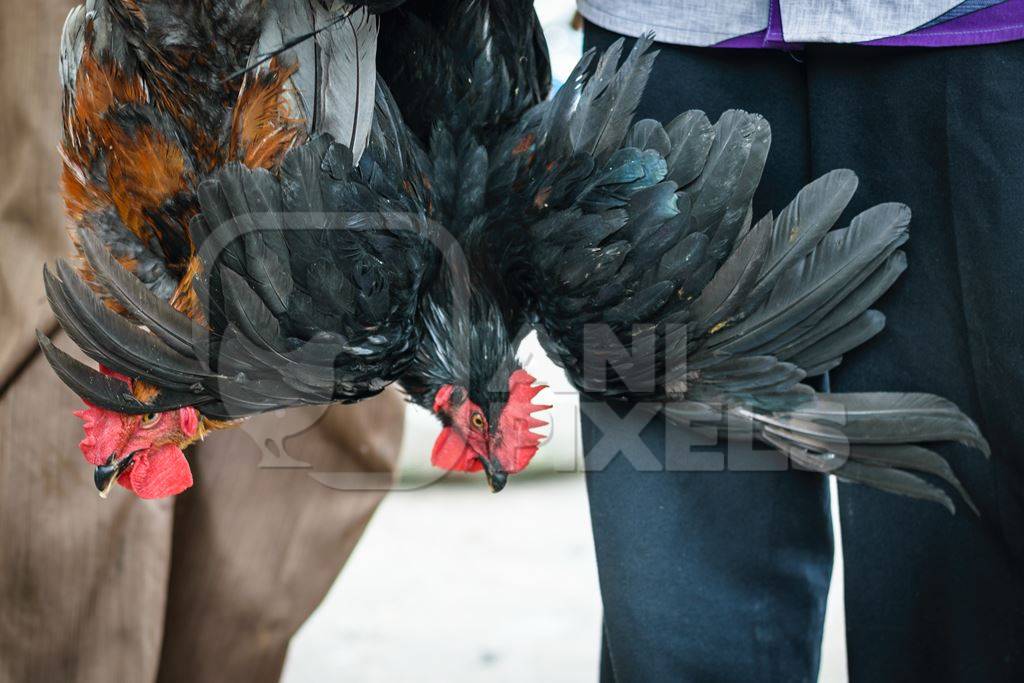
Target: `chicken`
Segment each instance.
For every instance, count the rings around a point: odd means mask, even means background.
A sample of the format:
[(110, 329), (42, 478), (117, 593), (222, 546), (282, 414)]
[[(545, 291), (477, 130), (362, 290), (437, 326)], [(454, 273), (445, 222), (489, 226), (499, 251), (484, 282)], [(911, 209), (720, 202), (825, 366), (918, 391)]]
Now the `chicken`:
[[(383, 25), (399, 25), (421, 52), (414, 61), (392, 56), (407, 84), (396, 98), (420, 118), (421, 138), (430, 125), (430, 153), (455, 146), (460, 197), (477, 202), (457, 213), (456, 230), (468, 258), (479, 263), (480, 285), (492, 293), (504, 325), (494, 333), (514, 347), (530, 327), (537, 330), (545, 350), (585, 395), (657, 406), (669, 419), (727, 435), (753, 436), (777, 448), (798, 466), (954, 508), (948, 493), (917, 475), (923, 472), (947, 481), (974, 507), (946, 460), (920, 444), (956, 440), (988, 453), (988, 445), (973, 421), (943, 398), (922, 394), (818, 394), (803, 381), (838, 365), (843, 355), (881, 331), (885, 316), (870, 308), (906, 267), (900, 245), (908, 238), (909, 208), (885, 203), (860, 214), (847, 229), (831, 230), (857, 187), (854, 173), (839, 169), (808, 185), (779, 216), (752, 221), (751, 203), (770, 145), (770, 128), (764, 118), (739, 111), (728, 112), (713, 126), (701, 112), (685, 112), (666, 126), (652, 120), (633, 122), (633, 113), (656, 55), (647, 36), (624, 56), (621, 42), (600, 57), (587, 53), (554, 99), (526, 106), (517, 98), (546, 84), (546, 60), (529, 46), (537, 31), (526, 3), (454, 2), (444, 21), (395, 20), (417, 8), (409, 4), (383, 17)], [(459, 459), (444, 458), (439, 465), (471, 470), (477, 449), (471, 444)], [(539, 424), (531, 413), (516, 416), (524, 432)], [(494, 46), (515, 44), (516, 63)], [(510, 374), (506, 368), (490, 381), (497, 386)], [(512, 39), (501, 32), (516, 25)]]
[[(209, 72), (193, 73), (195, 88), (175, 94), (176, 117), (166, 114), (164, 101), (149, 99), (149, 68), (168, 62), (145, 36), (157, 30), (159, 2), (142, 5), (151, 15), (134, 24), (102, 3), (71, 14), (62, 49), (66, 89), (65, 190), (83, 262), (81, 278), (66, 261), (44, 274), (50, 303), (69, 336), (101, 366), (99, 373), (76, 362), (40, 335), (42, 350), (65, 382), (86, 399), (84, 455), (96, 468), (96, 486), (105, 494), (116, 480), (144, 498), (172, 495), (192, 484), (183, 449), (209, 432), (256, 413), (298, 405), (361, 400), (400, 378), (413, 400), (436, 410), (446, 426), (436, 450), (440, 460), (464, 438), (474, 440), (483, 410), (454, 411), (454, 399), (477, 385), (477, 372), (488, 363), (506, 368), (509, 383), (488, 396), (503, 396), (511, 416), (530, 410), (532, 379), (519, 368), (509, 344), (464, 317), (455, 289), (477, 278), (469, 268), (438, 270), (444, 242), (431, 221), (453, 221), (452, 193), (433, 189), (431, 173), (444, 158), (429, 159), (402, 121), (385, 85), (374, 82), (376, 20), (351, 9), (281, 1), (265, 3), (246, 21), (253, 38)], [(101, 80), (110, 92), (100, 111), (92, 110), (92, 63), (118, 78), (129, 59), (137, 70), (136, 106), (154, 121), (150, 129), (108, 130), (125, 105), (114, 77)], [(508, 437), (473, 462), (490, 473), (496, 489), (540, 439), (534, 433), (509, 427)], [(162, 192), (141, 174), (126, 180), (113, 176), (109, 159), (137, 155), (151, 137), (163, 145), (146, 160), (164, 165), (144, 171), (173, 185), (174, 193)], [(469, 286), (474, 314), (501, 320), (486, 289)], [(149, 204), (124, 206), (107, 190), (114, 181)], [(219, 93), (243, 73), (232, 100), (202, 91), (202, 83)], [(467, 342), (479, 364), (452, 352)], [(102, 135), (115, 140), (115, 146), (80, 144)], [(202, 34), (212, 22), (203, 14), (192, 29)], [(209, 123), (194, 129), (194, 118), (200, 110)], [(204, 142), (202, 164), (195, 159), (200, 136)], [(135, 59), (129, 46), (143, 46)]]
[[(803, 380), (836, 365), (844, 354), (881, 330), (883, 317), (869, 308), (901, 272), (910, 211), (898, 204), (880, 205), (856, 218), (848, 229), (831, 230), (857, 185), (853, 173), (838, 170), (812, 183), (778, 216), (752, 221), (751, 202), (769, 148), (770, 129), (762, 117), (729, 111), (713, 126), (701, 112), (686, 112), (667, 125), (632, 118), (654, 56), (647, 37), (624, 56), (621, 42), (601, 57), (589, 52), (553, 99), (544, 100), (551, 80), (542, 35), (530, 4), (519, 0), (452, 0), (442, 3), (410, 2), (380, 14), (382, 30), (403, 38), (378, 44), (372, 117), (367, 115), (372, 54), (366, 41), (343, 39), (335, 8), (279, 0), (262, 7), (247, 57), (227, 60), (218, 73), (246, 72), (232, 103), (219, 103), (227, 131), (218, 154), (177, 188), (172, 209), (137, 211), (139, 231), (175, 226), (187, 239), (137, 239), (130, 253), (84, 213), (73, 211), (94, 292), (65, 264), (47, 279), (51, 303), (72, 339), (113, 374), (105, 376), (73, 361), (41, 337), (45, 353), (64, 380), (121, 431), (88, 414), (85, 450), (103, 487), (115, 478), (142, 495), (174, 493), (181, 485), (159, 489), (136, 482), (135, 469), (169, 443), (181, 471), (180, 449), (208, 430), (245, 415), (305, 403), (360, 399), (397, 380), (412, 401), (436, 413), (442, 426), (431, 460), (444, 469), (484, 472), (493, 491), (528, 465), (538, 447), (538, 387), (516, 358), (516, 348), (530, 329), (537, 329), (545, 349), (584, 394), (657, 406), (671, 419), (754, 436), (776, 447), (799, 466), (953, 507), (946, 492), (912, 472), (934, 474), (963, 491), (945, 460), (920, 444), (954, 439), (988, 451), (973, 421), (940, 397), (915, 394), (816, 394)], [(375, 227), (367, 236), (338, 235), (333, 220), (307, 218), (340, 212)], [(363, 77), (335, 78), (329, 55), (354, 53)], [(246, 117), (243, 99), (258, 84), (271, 82), (260, 102), (288, 102)], [(158, 441), (136, 439), (151, 420), (164, 435)], [(129, 189), (152, 194), (152, 186), (136, 179)]]
[[(312, 3), (195, 3), (193, 15), (171, 14), (166, 2), (128, 3), (96, 1), (71, 12), (63, 37), (61, 71), (65, 89), (64, 192), (83, 263), (81, 277), (67, 261), (44, 273), (48, 297), (69, 336), (101, 365), (102, 375), (81, 365), (41, 338), (43, 349), (62, 377), (92, 405), (80, 414), (85, 423), (84, 455), (96, 468), (96, 484), (104, 494), (115, 479), (144, 498), (178, 493), (192, 483), (182, 448), (248, 414), (299, 404), (355, 401), (378, 393), (410, 364), (416, 344), (415, 314), (423, 284), (436, 259), (412, 198), (392, 199), (372, 189), (355, 166), (362, 142), (396, 129), (382, 91), (376, 88), (373, 67), (377, 21), (361, 10), (318, 35), (308, 54), (272, 60), (236, 81), (230, 77), (272, 40), (331, 23), (337, 13)], [(400, 186), (406, 168), (390, 157), (372, 168)], [(251, 211), (304, 212), (305, 221), (258, 220)], [(402, 200), (410, 209), (408, 216), (389, 217), (380, 210)], [(201, 45), (224, 47), (208, 54)], [(363, 96), (349, 97), (354, 83)]]
[(783, 452), (796, 466), (955, 508), (947, 493), (914, 473), (927, 473), (950, 483), (973, 509), (972, 502), (943, 457), (919, 444), (955, 440), (990, 454), (979, 428), (951, 402), (928, 394), (818, 394), (804, 381), (840, 364), (841, 357), (882, 330), (885, 316), (870, 308), (907, 266), (899, 246), (908, 239), (909, 209), (901, 204), (882, 204), (857, 215), (848, 227), (831, 230), (856, 189), (856, 175), (846, 170), (833, 171), (808, 185), (778, 216), (752, 221), (751, 203), (768, 151), (771, 129), (761, 116), (728, 111), (713, 126), (701, 112), (685, 112), (664, 126), (654, 120), (631, 121), (655, 55), (648, 35), (623, 56), (621, 40), (599, 58), (587, 53), (556, 97), (526, 112), (516, 128), (498, 141), (491, 155), (488, 191), (498, 198), (485, 233), (508, 252), (502, 261), (507, 296), (519, 303), (548, 353), (581, 392), (606, 399), (654, 404), (669, 420), (741, 437), (751, 435)]

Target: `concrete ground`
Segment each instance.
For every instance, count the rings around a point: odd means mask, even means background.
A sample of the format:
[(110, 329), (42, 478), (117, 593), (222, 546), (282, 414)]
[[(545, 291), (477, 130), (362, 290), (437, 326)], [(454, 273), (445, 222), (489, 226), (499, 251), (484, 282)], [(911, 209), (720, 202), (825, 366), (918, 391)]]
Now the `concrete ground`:
[(285, 683), (331, 680), (391, 683), (395, 681), (498, 682), (532, 680), (557, 682), (596, 681), (600, 606), (583, 481), (580, 475), (562, 475), (513, 484), (498, 496), (490, 493), (482, 482), (444, 483), (418, 490), (393, 493), (385, 500), (347, 567), (319, 609), (292, 642), (284, 676)]
[[(436, 681), (448, 683), (499, 683), (532, 680), (560, 683), (596, 683), (599, 641), (600, 603), (583, 479), (579, 474), (555, 474), (531, 480), (514, 481), (499, 495), (490, 494), (482, 482), (440, 483), (423, 489), (394, 492), (386, 498), (349, 563), (319, 609), (293, 639), (285, 669), (284, 683), (351, 680), (369, 683), (403, 681)], [(841, 605), (830, 597), (820, 681), (827, 683), (845, 683), (845, 645), (843, 641)]]

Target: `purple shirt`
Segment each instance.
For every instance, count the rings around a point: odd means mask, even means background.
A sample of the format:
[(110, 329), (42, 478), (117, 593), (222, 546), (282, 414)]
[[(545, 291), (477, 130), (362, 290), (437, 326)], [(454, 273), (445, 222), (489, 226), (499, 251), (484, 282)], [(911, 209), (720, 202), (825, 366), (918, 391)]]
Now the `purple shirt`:
[(660, 42), (714, 47), (797, 49), (806, 43), (846, 43), (889, 46), (943, 47), (1003, 42), (1024, 39), (1024, 0), (802, 0), (578, 0), (580, 12), (589, 20), (610, 30), (633, 36), (652, 30)]
[[(955, 13), (956, 8), (916, 29), (897, 35), (859, 43), (864, 45), (895, 46), (940, 47), (974, 45), (1018, 40), (1024, 38), (1024, 0), (1005, 0), (996, 3), (970, 2), (961, 3), (962, 11), (981, 5), (977, 10)], [(790, 43), (785, 40), (784, 33), (783, 16), (779, 0), (770, 0), (769, 19), (767, 29), (717, 43), (715, 47), (796, 49), (800, 47), (801, 43)]]

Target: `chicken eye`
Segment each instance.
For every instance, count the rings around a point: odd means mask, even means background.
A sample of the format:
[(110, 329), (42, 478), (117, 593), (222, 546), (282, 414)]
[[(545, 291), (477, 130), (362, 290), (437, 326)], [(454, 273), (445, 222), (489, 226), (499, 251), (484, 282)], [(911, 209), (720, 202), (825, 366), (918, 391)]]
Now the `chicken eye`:
[(485, 421), (481, 413), (473, 413), (470, 418), (471, 424), (474, 429), (481, 430), (485, 427)]
[(147, 413), (143, 418), (139, 426), (144, 429), (148, 429), (156, 425), (160, 418), (160, 413)]

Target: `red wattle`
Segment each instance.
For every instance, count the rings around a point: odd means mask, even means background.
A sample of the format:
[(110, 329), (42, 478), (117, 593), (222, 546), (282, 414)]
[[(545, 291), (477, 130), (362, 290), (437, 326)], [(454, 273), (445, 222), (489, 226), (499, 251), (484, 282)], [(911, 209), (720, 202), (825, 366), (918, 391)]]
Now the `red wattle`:
[(451, 471), (479, 471), (482, 467), (481, 463), (474, 457), (474, 453), (462, 436), (450, 427), (445, 427), (436, 439), (431, 456), (431, 462), (436, 467)]
[(130, 468), (117, 481), (142, 499), (153, 499), (176, 495), (192, 486), (193, 480), (190, 467), (181, 449), (171, 443), (157, 448), (148, 450), (132, 464)]

